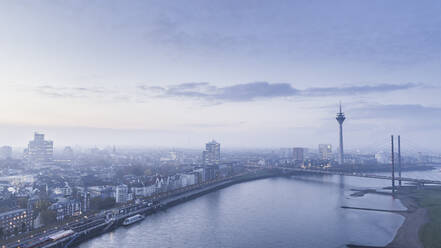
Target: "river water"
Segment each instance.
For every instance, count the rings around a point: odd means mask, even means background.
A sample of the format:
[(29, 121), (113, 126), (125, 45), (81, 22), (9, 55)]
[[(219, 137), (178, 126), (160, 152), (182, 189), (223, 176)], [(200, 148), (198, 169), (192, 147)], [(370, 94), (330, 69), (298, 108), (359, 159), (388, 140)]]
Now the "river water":
[[(186, 247), (190, 248), (225, 247), (298, 247), (312, 248), (321, 247), (345, 247), (348, 243), (378, 246), (385, 245), (391, 241), (404, 219), (399, 214), (347, 209), (340, 208), (345, 206), (399, 210), (405, 209), (401, 202), (389, 196), (369, 194), (362, 197), (352, 197), (352, 189), (371, 188), (379, 189), (390, 184), (384, 180), (326, 175), (328, 176), (300, 176), (272, 178), (237, 184), (221, 190), (207, 194), (198, 198), (149, 216), (144, 221), (128, 227), (123, 227), (81, 244), (80, 248), (139, 247)], [(430, 172), (405, 172), (402, 176), (435, 179), (441, 179), (441, 173), (437, 171)]]

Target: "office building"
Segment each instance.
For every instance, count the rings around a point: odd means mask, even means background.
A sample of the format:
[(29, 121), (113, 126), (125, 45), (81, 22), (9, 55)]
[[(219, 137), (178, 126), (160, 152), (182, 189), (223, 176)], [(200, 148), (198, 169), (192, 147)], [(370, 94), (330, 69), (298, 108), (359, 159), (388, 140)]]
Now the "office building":
[(215, 165), (220, 163), (220, 144), (213, 140), (213, 141), (210, 142), (206, 144), (206, 148), (202, 155), (202, 160), (204, 165)]
[(35, 167), (47, 167), (53, 164), (53, 141), (45, 140), (44, 134), (36, 133), (34, 135), (34, 140), (30, 141), (26, 150), (25, 148), (24, 156), (29, 165)]
[(121, 185), (119, 185), (116, 187), (115, 194), (116, 203), (124, 203), (128, 201), (128, 186), (123, 184)]
[(324, 160), (330, 160), (332, 157), (332, 145), (330, 144), (319, 144), (319, 150), (320, 158)]
[(303, 162), (304, 160), (304, 148), (296, 147), (294, 148), (293, 149), (293, 160), (297, 162)]

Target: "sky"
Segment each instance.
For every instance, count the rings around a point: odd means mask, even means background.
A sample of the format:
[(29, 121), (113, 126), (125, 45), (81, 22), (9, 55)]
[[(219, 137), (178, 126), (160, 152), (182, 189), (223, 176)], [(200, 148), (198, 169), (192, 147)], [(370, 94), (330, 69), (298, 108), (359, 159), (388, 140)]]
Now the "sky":
[(401, 134), (403, 143), (418, 149), (441, 152), (441, 1), (373, 0), (298, 1), (222, 0), (180, 0), (86, 1), (23, 1), (3, 0), (0, 5), (0, 145), (25, 146), (35, 131), (43, 132), (59, 147), (67, 145), (100, 146), (106, 145), (129, 146), (201, 147), (212, 138), (219, 141), (223, 147), (316, 147), (320, 143), (338, 144), (338, 127), (335, 117), (340, 100), (347, 118), (344, 124), (345, 148), (360, 149), (386, 147), (390, 134)]

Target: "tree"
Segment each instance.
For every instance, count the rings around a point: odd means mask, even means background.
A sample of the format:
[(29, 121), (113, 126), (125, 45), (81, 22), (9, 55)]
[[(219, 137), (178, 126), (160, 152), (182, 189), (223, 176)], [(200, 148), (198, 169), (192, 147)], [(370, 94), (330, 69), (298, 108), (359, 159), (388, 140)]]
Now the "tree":
[(90, 205), (92, 209), (96, 210), (100, 210), (109, 209), (115, 206), (116, 203), (114, 198), (109, 197), (102, 199), (104, 198), (99, 197), (95, 197), (91, 199), (90, 200)]
[(150, 168), (146, 168), (148, 169), (145, 169), (144, 174), (145, 176), (149, 176), (153, 175), (152, 170)]
[(19, 208), (27, 208), (28, 202), (28, 198), (18, 198), (17, 200), (17, 204)]
[(56, 223), (56, 217), (57, 215), (55, 211), (46, 209), (47, 210), (41, 210), (40, 214), (42, 221), (44, 225), (50, 225)]
[(51, 202), (48, 200), (41, 200), (39, 203), (37, 208), (35, 209), (35, 213), (39, 213), (43, 224), (46, 225), (50, 225), (57, 222), (56, 217), (57, 216), (56, 211), (48, 209), (50, 208)]

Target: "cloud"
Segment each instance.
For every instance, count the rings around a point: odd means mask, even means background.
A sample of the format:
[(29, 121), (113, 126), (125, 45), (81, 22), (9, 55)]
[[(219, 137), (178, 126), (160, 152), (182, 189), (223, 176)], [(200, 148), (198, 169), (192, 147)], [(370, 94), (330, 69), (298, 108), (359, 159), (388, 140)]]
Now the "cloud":
[(196, 99), (214, 102), (242, 102), (253, 101), (257, 99), (265, 99), (296, 96), (300, 97), (339, 96), (376, 93), (389, 92), (403, 90), (419, 87), (420, 84), (411, 83), (401, 84), (388, 84), (368, 85), (354, 86), (334, 87), (310, 88), (302, 90), (294, 88), (291, 84), (285, 83), (254, 82), (250, 83), (239, 84), (223, 87), (218, 87), (206, 82), (196, 82), (173, 85), (167, 87), (153, 86), (139, 86), (138, 88), (144, 92), (150, 92), (153, 96), (161, 98), (181, 98)]
[(303, 91), (303, 95), (312, 96), (318, 96), (341, 95), (364, 94), (374, 93), (387, 92), (410, 89), (420, 86), (420, 84), (412, 83), (406, 83), (404, 84), (389, 84), (367, 85), (356, 86), (338, 87), (314, 88), (310, 88)]
[(156, 97), (166, 98), (173, 97), (198, 99), (211, 101), (232, 102), (238, 102), (251, 101), (260, 98), (270, 98), (288, 96), (292, 96), (298, 94), (298, 90), (291, 87), (291, 85), (284, 83), (280, 83), (256, 82), (244, 84), (240, 84), (224, 87), (218, 87), (205, 82), (199, 83), (195, 83), (184, 83), (167, 87), (163, 87), (153, 86), (154, 87), (139, 86), (138, 88), (145, 91), (152, 91), (156, 93)]
[(68, 99), (91, 99), (100, 100), (102, 99), (120, 102), (126, 102), (131, 100), (131, 96), (123, 92), (120, 92), (105, 88), (99, 87), (58, 87), (50, 85), (45, 85), (34, 88), (33, 91), (40, 95), (53, 98)]
[(134, 96), (130, 91), (126, 92), (122, 92), (100, 87), (57, 87), (49, 85), (39, 86), (33, 90), (41, 95), (56, 98), (82, 98), (107, 99), (127, 102), (134, 98), (138, 99), (159, 98), (176, 98), (201, 100), (210, 105), (228, 102), (248, 102), (263, 99), (268, 99), (288, 97), (312, 97), (335, 96), (347, 96), (389, 92), (404, 90), (420, 87), (423, 85), (414, 83), (396, 84), (358, 85), (354, 85), (338, 87), (324, 87), (301, 89), (294, 88), (291, 84), (285, 83), (271, 83), (263, 81), (264, 82), (257, 82), (238, 84), (222, 87), (216, 86), (207, 82), (190, 82), (167, 86), (158, 86), (140, 85), (137, 87), (138, 91)]
[[(426, 140), (430, 135), (434, 135), (433, 131), (441, 135), (441, 120), (439, 117), (441, 114), (441, 108), (439, 107), (428, 106), (417, 104), (364, 104), (353, 108), (349, 107), (345, 112), (348, 120), (353, 120), (357, 123), (368, 123), (369, 127), (368, 129), (377, 130), (387, 130), (390, 132), (401, 132), (409, 134), (421, 132), (422, 137), (426, 136)], [(429, 129), (431, 133), (429, 135)]]
[(403, 119), (419, 121), (432, 121), (437, 120), (437, 122), (440, 122), (439, 116), (441, 115), (441, 108), (435, 107), (430, 107), (417, 104), (406, 104), (402, 105), (396, 104), (386, 105), (377, 104), (373, 105), (368, 105), (361, 107), (355, 108), (350, 110), (353, 114), (353, 118), (362, 119)]
[(96, 88), (74, 87), (56, 87), (48, 85), (44, 85), (36, 88), (35, 91), (40, 94), (43, 95), (51, 97), (70, 98), (84, 98), (89, 97), (93, 95), (99, 95), (107, 93), (107, 91), (101, 88)]
[(242, 121), (238, 121), (240, 122), (227, 122), (209, 123), (198, 123), (186, 124), (182, 125), (183, 127), (200, 128), (220, 128), (233, 127), (237, 127), (243, 125), (244, 125), (248, 122)]

